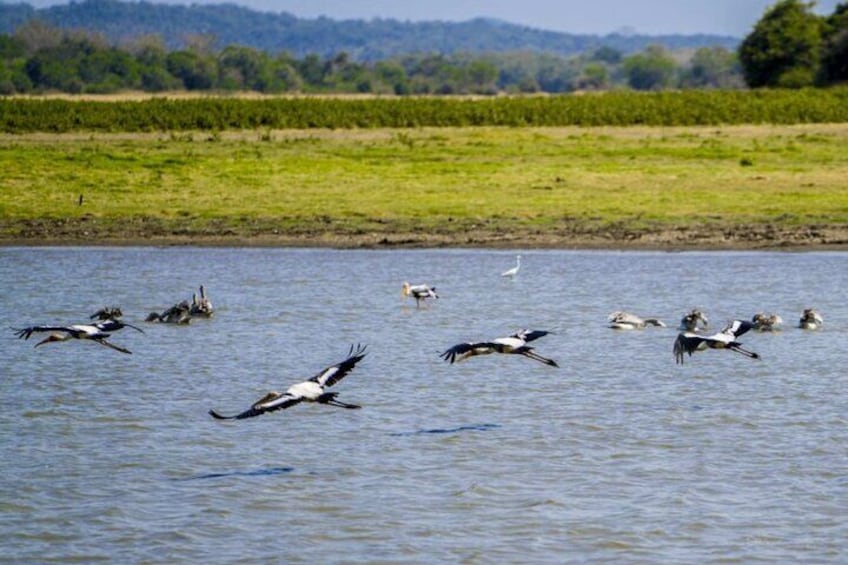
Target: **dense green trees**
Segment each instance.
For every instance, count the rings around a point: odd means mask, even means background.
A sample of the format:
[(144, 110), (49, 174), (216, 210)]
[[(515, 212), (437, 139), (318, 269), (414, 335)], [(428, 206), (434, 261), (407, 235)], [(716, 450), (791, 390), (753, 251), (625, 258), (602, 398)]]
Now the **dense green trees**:
[(837, 6), (833, 14), (826, 19), (823, 32), (822, 56), (819, 77), (819, 82), (825, 84), (848, 82), (848, 3), (843, 3)]
[(747, 84), (752, 87), (801, 87), (813, 84), (818, 69), (821, 46), (821, 19), (811, 12), (812, 4), (794, 0), (782, 0), (769, 8), (750, 34), (745, 38), (739, 48), (739, 56)]
[(153, 35), (139, 36), (118, 47), (96, 34), (63, 31), (33, 20), (10, 35), (0, 35), (0, 94), (59, 92), (78, 93), (110, 93), (128, 90), (163, 92), (174, 90), (203, 91), (253, 91), (265, 93), (287, 93), (465, 94), (530, 93), (538, 92), (559, 93), (581, 90), (602, 90), (628, 87), (642, 91), (679, 87), (686, 78), (699, 88), (738, 86), (728, 75), (740, 76), (733, 53), (722, 48), (708, 49), (709, 56), (696, 54), (697, 67), (677, 62), (665, 48), (652, 45), (643, 52), (627, 56), (607, 46), (575, 58), (532, 52), (443, 55), (428, 53), (411, 55), (369, 63), (355, 60), (344, 51), (326, 59), (312, 53), (299, 60), (286, 53), (274, 55), (247, 46), (231, 45), (216, 51), (212, 37), (201, 35), (190, 37), (184, 49), (168, 50), (160, 37)]
[[(328, 57), (313, 53), (298, 59), (287, 52), (275, 54), (249, 46), (234, 44), (218, 49), (216, 38), (209, 34), (187, 35), (181, 48), (169, 48), (159, 35), (139, 35), (117, 46), (101, 34), (63, 30), (32, 19), (18, 26), (12, 34), (0, 34), (0, 94), (59, 92), (78, 93), (110, 93), (127, 90), (162, 92), (174, 90), (205, 91), (253, 91), (267, 93), (365, 93), (406, 95), (427, 94), (477, 94), (591, 91), (625, 88), (650, 91), (681, 88), (802, 87), (816, 85), (824, 86), (848, 81), (848, 2), (839, 4), (833, 14), (826, 17), (813, 13), (814, 3), (797, 0), (779, 0), (767, 10), (735, 52), (722, 47), (702, 47), (692, 52), (670, 51), (667, 46), (651, 45), (637, 53), (625, 53), (609, 46), (601, 46), (573, 57), (535, 51), (469, 53), (416, 53), (368, 62), (341, 50)], [(117, 9), (112, 0), (88, 1), (85, 6), (107, 12)]]
[(780, 0), (768, 9), (739, 47), (738, 53), (746, 83), (752, 87), (780, 87), (797, 88), (814, 85), (827, 85), (845, 81), (848, 50), (848, 4), (841, 3), (830, 17), (824, 18), (813, 13), (814, 2), (804, 2), (800, 0)]

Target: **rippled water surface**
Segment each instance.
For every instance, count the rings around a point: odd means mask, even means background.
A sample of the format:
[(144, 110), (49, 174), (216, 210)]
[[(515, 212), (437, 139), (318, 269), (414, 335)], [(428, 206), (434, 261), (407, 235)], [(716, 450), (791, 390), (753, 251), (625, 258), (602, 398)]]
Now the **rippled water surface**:
[[(523, 251), (521, 273), (512, 281), (499, 276), (515, 263), (514, 252), (469, 250), (372, 251), (164, 248), (0, 248), (0, 313), (5, 326), (80, 323), (101, 306), (116, 305), (146, 333), (123, 329), (111, 339), (134, 352), (130, 356), (87, 342), (35, 345), (3, 329), (0, 389), (0, 562), (423, 562), (844, 562), (848, 553), (848, 378), (846, 374), (848, 253), (674, 253)], [(356, 411), (309, 404), (239, 422), (215, 422), (206, 411), (240, 412), (269, 390), (282, 390), (344, 357), (351, 343), (368, 343), (370, 354), (335, 388), (341, 400), (363, 405)], [(786, 324), (780, 333), (748, 333), (739, 340), (763, 357), (758, 362), (727, 351), (705, 351), (676, 366), (671, 350), (681, 315), (697, 305), (715, 326), (762, 311), (780, 313)], [(559, 370), (522, 357), (490, 355), (449, 366), (437, 355), (456, 342), (504, 337), (522, 326), (555, 332), (535, 342), (538, 353), (558, 360)], [(144, 315), (189, 297), (202, 282), (207, 287), (217, 315), (182, 327), (143, 323)], [(620, 308), (665, 320), (669, 327), (619, 333), (606, 327), (606, 315)], [(419, 310), (399, 293), (403, 280), (435, 284), (441, 299)], [(800, 311), (812, 305), (825, 316), (825, 329), (813, 333), (795, 328)]]

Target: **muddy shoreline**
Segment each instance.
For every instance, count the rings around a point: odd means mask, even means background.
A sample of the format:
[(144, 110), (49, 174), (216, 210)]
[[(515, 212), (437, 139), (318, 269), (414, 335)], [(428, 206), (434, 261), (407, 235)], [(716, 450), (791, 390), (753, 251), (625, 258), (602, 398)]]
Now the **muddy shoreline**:
[(0, 246), (184, 246), (315, 247), (352, 249), (410, 248), (577, 249), (681, 250), (848, 250), (848, 224), (784, 226), (779, 224), (670, 226), (641, 229), (625, 228), (573, 227), (567, 230), (501, 229), (493, 227), (410, 232), (398, 231), (349, 232), (326, 226), (316, 229), (303, 228), (288, 231), (239, 229), (228, 226), (218, 230), (198, 230), (142, 227), (135, 223), (99, 225), (95, 222), (82, 222), (62, 220), (26, 220), (0, 226)]

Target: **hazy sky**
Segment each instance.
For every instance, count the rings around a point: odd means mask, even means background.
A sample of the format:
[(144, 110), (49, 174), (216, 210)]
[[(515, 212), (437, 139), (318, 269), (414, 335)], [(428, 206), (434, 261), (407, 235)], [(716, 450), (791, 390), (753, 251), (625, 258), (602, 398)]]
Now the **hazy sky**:
[[(683, 34), (712, 33), (741, 37), (748, 33), (767, 7), (775, 4), (777, 0), (228, 0), (233, 3), (261, 11), (287, 12), (299, 17), (314, 18), (322, 15), (334, 19), (370, 19), (379, 17), (413, 21), (430, 20), (462, 21), (478, 17), (490, 17), (542, 29), (579, 33), (602, 34), (625, 30), (648, 34), (679, 33)], [(839, 0), (818, 0), (816, 11), (823, 14), (831, 14)], [(196, 4), (218, 4), (225, 0), (168, 0), (169, 3)], [(68, 2), (52, 0), (21, 0), (37, 7)], [(147, 0), (159, 3), (165, 0)]]

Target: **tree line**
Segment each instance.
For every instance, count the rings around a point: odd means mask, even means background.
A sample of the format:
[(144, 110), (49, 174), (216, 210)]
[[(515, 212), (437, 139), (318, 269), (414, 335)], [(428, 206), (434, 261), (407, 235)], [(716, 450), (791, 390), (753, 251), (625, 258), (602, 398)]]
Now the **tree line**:
[(606, 45), (572, 58), (537, 52), (431, 54), (427, 53), (405, 55), (372, 62), (356, 61), (344, 51), (326, 58), (313, 53), (297, 58), (286, 52), (276, 54), (237, 44), (215, 49), (215, 38), (207, 35), (190, 36), (184, 49), (168, 49), (159, 35), (138, 36), (117, 46), (96, 32), (59, 29), (38, 20), (28, 20), (10, 34), (0, 34), (0, 95), (54, 92), (103, 94), (131, 90), (150, 92), (187, 91), (252, 91), (264, 93), (348, 93), (414, 95), (435, 94), (557, 93), (627, 88), (638, 90), (713, 88), (824, 86), (848, 81), (848, 3), (840, 3), (831, 16), (818, 16), (812, 12), (813, 4), (795, 0), (782, 0), (767, 10), (735, 52), (722, 47), (702, 47), (684, 57), (657, 44), (629, 56)]
[(605, 45), (628, 54), (637, 52), (656, 42), (671, 50), (692, 49), (705, 46), (720, 46), (735, 50), (740, 38), (725, 35), (691, 34), (648, 35), (624, 32), (603, 35), (570, 33), (539, 29), (483, 17), (460, 22), (431, 20), (414, 22), (380, 18), (365, 20), (337, 20), (325, 17), (300, 18), (286, 12), (258, 11), (231, 3), (167, 3), (144, 0), (76, 0), (71, 2), (36, 8), (26, 4), (0, 2), (0, 33), (11, 33), (23, 23), (35, 19), (65, 30), (81, 29), (96, 30), (115, 43), (127, 38), (154, 34), (160, 36), (169, 49), (185, 49), (187, 34), (207, 33), (215, 37), (215, 47), (220, 49), (227, 45), (242, 45), (270, 53), (287, 52), (300, 59), (314, 53), (325, 59), (345, 51), (353, 60), (374, 62), (412, 53), (437, 52), (446, 55), (467, 52), (509, 52), (524, 50), (570, 56), (592, 51)]

